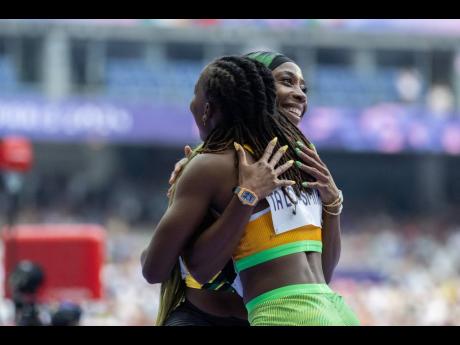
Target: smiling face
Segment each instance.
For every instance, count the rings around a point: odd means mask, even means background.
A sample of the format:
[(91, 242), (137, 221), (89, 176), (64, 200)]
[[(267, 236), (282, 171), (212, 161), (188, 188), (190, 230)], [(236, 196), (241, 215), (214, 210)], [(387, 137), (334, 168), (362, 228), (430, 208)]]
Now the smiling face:
[(297, 126), (298, 126), (307, 108), (307, 98), (306, 93), (307, 91), (301, 69), (295, 64), (291, 62), (285, 62), (277, 67), (272, 71), (276, 84), (276, 90), (278, 110), (292, 122)]

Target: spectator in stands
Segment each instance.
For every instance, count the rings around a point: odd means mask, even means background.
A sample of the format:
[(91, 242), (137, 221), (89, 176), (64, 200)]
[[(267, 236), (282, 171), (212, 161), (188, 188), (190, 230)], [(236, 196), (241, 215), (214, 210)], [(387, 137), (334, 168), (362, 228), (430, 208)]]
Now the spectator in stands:
[(422, 85), (419, 74), (417, 71), (410, 69), (404, 69), (398, 74), (396, 82), (396, 87), (400, 98), (402, 102), (410, 104), (416, 102), (420, 98), (422, 89)]
[(440, 85), (433, 85), (428, 92), (427, 97), (427, 104), (429, 109), (434, 116), (440, 118), (444, 118), (448, 117), (454, 108), (454, 98), (453, 93), (447, 85)]

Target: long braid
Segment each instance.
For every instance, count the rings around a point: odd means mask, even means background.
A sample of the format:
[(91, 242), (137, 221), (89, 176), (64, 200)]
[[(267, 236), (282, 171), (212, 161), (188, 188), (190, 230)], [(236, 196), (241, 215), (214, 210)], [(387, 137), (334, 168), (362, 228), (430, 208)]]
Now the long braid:
[[(205, 92), (210, 102), (218, 104), (224, 119), (207, 137), (200, 152), (207, 153), (218, 153), (233, 148), (233, 141), (249, 145), (253, 151), (253, 158), (257, 160), (262, 156), (267, 145), (274, 137), (278, 137), (278, 143), (276, 149), (287, 144), (289, 148), (280, 160), (279, 165), (298, 158), (295, 153), (296, 141), (300, 141), (307, 145), (311, 143), (298, 128), (276, 110), (276, 92), (274, 79), (270, 70), (257, 61), (246, 58), (232, 56), (218, 59), (208, 66)], [(312, 176), (296, 168), (291, 168), (280, 176), (280, 178), (294, 180), (297, 184), (293, 186), (298, 197), (301, 190), (311, 193), (311, 190), (301, 186), (302, 181), (315, 181)]]
[[(278, 147), (288, 145), (289, 149), (283, 156), (279, 164), (283, 164), (289, 160), (298, 158), (294, 153), (296, 141), (300, 140), (306, 145), (311, 144), (298, 128), (276, 110), (276, 92), (274, 80), (271, 72), (261, 63), (246, 58), (234, 57), (225, 57), (215, 61), (210, 67), (206, 90), (208, 98), (218, 104), (224, 116), (224, 121), (211, 132), (203, 144), (195, 149), (187, 164), (199, 153), (217, 153), (232, 149), (235, 141), (241, 144), (248, 144), (254, 152), (253, 158), (260, 159), (268, 143), (274, 137), (278, 137)], [(177, 263), (172, 271), (169, 279), (161, 284), (160, 306), (156, 325), (162, 325), (169, 315), (185, 296), (185, 286), (181, 276), (179, 264)], [(306, 190), (301, 185), (302, 181), (314, 181), (311, 176), (300, 170), (291, 168), (279, 177), (296, 181), (294, 189), (298, 196), (301, 189)], [(172, 202), (177, 179), (172, 191), (170, 202)], [(237, 168), (238, 159), (235, 151), (235, 163)]]
[[(278, 136), (282, 128), (284, 132), (287, 132), (289, 137), (294, 138), (299, 137), (300, 130), (295, 126), (289, 125), (289, 120), (278, 112), (276, 104), (276, 88), (272, 72), (265, 68), (265, 64), (256, 64), (258, 70), (266, 85), (267, 101), (271, 101), (271, 103), (267, 105), (268, 110), (272, 109), (272, 112), (275, 113), (274, 120), (276, 124), (275, 128), (276, 136)], [(294, 174), (300, 178), (302, 177), (298, 169), (291, 169)], [(292, 147), (289, 142), (290, 150), (295, 150), (295, 147)], [(267, 121), (267, 117), (263, 117), (262, 120)]]
[[(161, 283), (159, 306), (156, 322), (156, 326), (163, 326), (165, 322), (171, 313), (182, 301), (185, 297), (185, 284), (182, 277), (179, 260), (177, 261), (172, 270), (167, 280)], [(193, 151), (187, 162), (183, 165), (182, 172), (177, 177), (175, 182), (172, 186), (171, 194), (169, 199), (168, 208), (172, 205), (177, 184), (177, 182), (188, 164), (199, 153), (202, 146), (201, 145), (196, 148)]]
[(272, 88), (273, 78), (271, 72), (262, 66), (254, 64), (250, 59), (242, 59), (233, 57), (229, 57), (228, 60), (231, 61), (242, 69), (245, 76), (248, 80), (248, 92), (251, 96), (251, 102), (255, 104), (254, 111), (251, 115), (252, 120), (259, 120), (264, 117), (259, 116), (262, 114), (271, 114), (274, 110), (272, 105), (276, 97), (276, 90), (274, 86)]

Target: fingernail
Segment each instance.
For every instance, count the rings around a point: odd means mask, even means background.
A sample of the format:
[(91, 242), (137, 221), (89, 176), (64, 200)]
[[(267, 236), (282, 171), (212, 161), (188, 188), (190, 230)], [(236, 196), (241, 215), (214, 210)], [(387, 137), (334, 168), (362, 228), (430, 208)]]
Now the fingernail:
[(284, 145), (286, 146), (281, 147), (281, 151), (284, 152), (286, 152), (288, 148), (288, 145)]
[(311, 144), (309, 145), (312, 150), (316, 151), (315, 145), (313, 143), (309, 143)]
[(300, 147), (304, 147), (303, 143), (301, 141), (297, 141), (296, 144)]
[(296, 182), (292, 180), (290, 181), (290, 185), (292, 185), (296, 184)]
[(296, 163), (297, 167), (301, 167), (302, 163), (299, 161), (294, 162)]
[(309, 186), (308, 185), (308, 182), (302, 182), (302, 186), (305, 187)]
[(236, 151), (238, 151), (240, 147), (240, 145), (238, 143), (234, 142), (234, 146)]
[(301, 151), (299, 148), (296, 148), (295, 151), (297, 155), (300, 155)]
[(287, 163), (291, 165), (294, 163), (294, 160), (289, 160)]
[(276, 144), (278, 139), (276, 136), (275, 138), (273, 138), (271, 142), (272, 144)]

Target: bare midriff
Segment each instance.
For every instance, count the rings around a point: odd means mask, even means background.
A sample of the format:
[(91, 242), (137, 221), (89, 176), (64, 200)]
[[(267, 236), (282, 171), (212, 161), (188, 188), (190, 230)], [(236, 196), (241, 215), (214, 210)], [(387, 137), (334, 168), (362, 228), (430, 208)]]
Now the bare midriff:
[(264, 293), (284, 286), (296, 284), (326, 284), (322, 270), (321, 257), (321, 253), (317, 252), (301, 252), (280, 257), (249, 268), (240, 272), (240, 276), (244, 290), (244, 303), (248, 302), (252, 299)]

